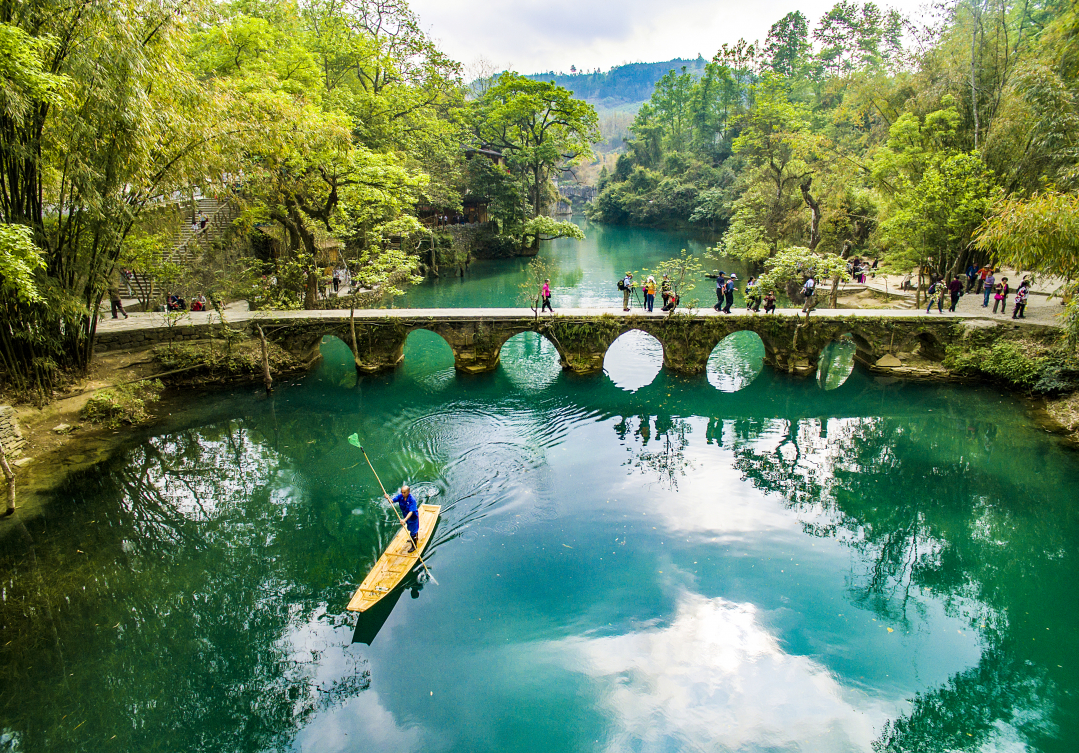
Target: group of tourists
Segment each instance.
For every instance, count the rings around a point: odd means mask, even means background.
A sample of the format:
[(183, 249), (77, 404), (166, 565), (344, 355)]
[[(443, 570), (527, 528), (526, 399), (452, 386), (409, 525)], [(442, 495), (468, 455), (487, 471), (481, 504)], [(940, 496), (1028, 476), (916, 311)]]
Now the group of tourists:
[[(644, 295), (641, 305), (647, 312), (654, 312), (655, 297), (658, 290), (662, 300), (661, 311), (668, 313), (675, 310), (680, 302), (680, 297), (667, 274), (663, 274), (659, 282), (650, 274), (640, 288)], [(774, 290), (762, 290), (756, 277), (751, 276), (745, 285), (744, 294), (746, 310), (755, 313), (759, 312), (763, 304), (765, 313), (776, 313), (777, 296)], [(719, 271), (716, 275), (708, 274), (704, 276), (716, 280), (717, 303), (713, 306), (715, 311), (731, 314), (738, 282), (738, 274)], [(616, 287), (623, 293), (623, 312), (631, 311), (630, 302), (637, 288), (632, 272), (627, 272)], [(816, 285), (811, 278), (803, 289), (803, 294), (808, 289), (811, 298)], [(544, 291), (548, 290), (545, 282)], [(548, 294), (543, 292), (545, 299)]]
[(852, 281), (861, 284), (865, 284), (866, 280), (867, 272), (874, 276), (877, 269), (879, 260), (874, 259), (871, 264), (866, 260), (862, 260), (859, 258), (855, 258), (848, 261), (847, 269)]
[[(642, 307), (649, 312), (653, 312), (657, 290), (660, 294), (662, 301), (661, 311), (670, 313), (678, 306), (680, 298), (674, 290), (668, 274), (663, 274), (661, 280), (658, 284), (654, 276), (649, 275), (641, 287), (644, 297)], [(618, 289), (623, 292), (623, 312), (630, 312), (630, 300), (636, 288), (632, 273), (627, 271), (626, 275), (617, 284)]]
[(725, 272), (721, 271), (715, 275), (705, 274), (707, 278), (716, 279), (716, 290), (717, 302), (713, 307), (715, 311), (730, 314), (734, 299), (734, 295), (738, 278), (736, 274), (732, 273), (728, 276)]
[(953, 313), (960, 298), (964, 293), (964, 287), (959, 275), (955, 275), (952, 281), (948, 282), (943, 278), (932, 283), (928, 291), (928, 302), (926, 313), (929, 313), (935, 301), (939, 312), (943, 314), (943, 303), (946, 296), (950, 297), (950, 303), (949, 312)]
[(189, 308), (187, 301), (179, 294), (175, 294), (169, 293), (166, 298), (165, 310), (168, 312), (176, 312), (188, 310), (195, 312), (207, 310), (208, 302), (205, 296), (201, 292), (193, 297)]
[[(982, 308), (988, 308), (991, 297), (993, 301), (992, 314), (1006, 314), (1009, 304), (1008, 298), (1011, 293), (1009, 278), (1003, 276), (998, 280), (995, 274), (996, 270), (987, 265), (978, 269), (972, 264), (966, 269), (965, 280), (958, 274), (949, 282), (942, 278), (931, 283), (928, 292), (926, 314), (930, 313), (935, 303), (939, 313), (943, 313), (943, 305), (946, 295), (950, 301), (949, 312), (954, 313), (959, 300), (966, 293), (981, 293), (983, 297)], [(1025, 318), (1025, 311), (1032, 281), (1025, 276), (1014, 293), (1012, 319)]]

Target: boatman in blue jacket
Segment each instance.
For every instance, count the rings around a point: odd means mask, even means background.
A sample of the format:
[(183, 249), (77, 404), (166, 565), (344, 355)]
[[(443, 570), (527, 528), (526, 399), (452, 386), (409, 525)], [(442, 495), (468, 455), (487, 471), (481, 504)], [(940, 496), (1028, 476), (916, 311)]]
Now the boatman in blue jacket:
[(410, 488), (407, 485), (403, 485), (398, 494), (391, 500), (398, 505), (403, 520), (411, 538), (411, 548), (407, 551), (410, 553), (416, 550), (418, 541), (419, 519), (417, 502), (410, 492)]

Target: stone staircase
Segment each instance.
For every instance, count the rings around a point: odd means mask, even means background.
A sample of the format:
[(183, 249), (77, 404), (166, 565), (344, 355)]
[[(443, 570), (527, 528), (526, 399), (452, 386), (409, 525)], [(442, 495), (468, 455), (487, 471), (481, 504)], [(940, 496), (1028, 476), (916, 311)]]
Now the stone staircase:
[[(175, 245), (166, 255), (166, 261), (184, 265), (196, 260), (202, 248), (207, 247), (222, 236), (229, 228), (238, 211), (233, 203), (212, 198), (203, 197), (196, 200), (196, 218), (200, 212), (207, 220), (205, 228), (193, 229), (191, 222), (191, 209), (189, 203), (181, 203), (180, 208), (182, 219)], [(158, 292), (151, 277), (133, 273), (131, 283), (132, 290), (139, 299), (153, 300)], [(126, 289), (121, 285), (121, 291)]]

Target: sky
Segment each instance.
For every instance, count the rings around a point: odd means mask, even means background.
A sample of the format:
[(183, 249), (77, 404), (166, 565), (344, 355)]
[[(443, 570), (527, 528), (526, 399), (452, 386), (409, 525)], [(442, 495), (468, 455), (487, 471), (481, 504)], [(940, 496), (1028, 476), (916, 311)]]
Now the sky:
[[(411, 9), (419, 15), (421, 24), (443, 51), (466, 66), (466, 74), (475, 72), (475, 64), (483, 58), (498, 70), (508, 69), (523, 73), (569, 71), (571, 64), (580, 70), (605, 69), (628, 62), (657, 62), (677, 57), (694, 58), (699, 54), (710, 59), (724, 42), (764, 40), (771, 25), (789, 12), (799, 9), (810, 19), (811, 29), (837, 0), (614, 0), (410, 0)], [(926, 0), (878, 0), (878, 6), (895, 8), (913, 17)]]

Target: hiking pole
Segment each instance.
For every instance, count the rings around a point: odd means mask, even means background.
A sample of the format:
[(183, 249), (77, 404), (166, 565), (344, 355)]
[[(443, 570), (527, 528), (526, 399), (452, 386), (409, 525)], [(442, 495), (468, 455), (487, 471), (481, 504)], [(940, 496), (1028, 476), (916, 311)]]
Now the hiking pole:
[[(365, 450), (359, 442), (358, 435), (354, 434), (348, 437), (349, 443), (360, 449), (380, 486), (384, 496), (389, 503), (400, 523), (404, 527), (407, 533), (407, 527), (399, 512), (386, 491)], [(430, 579), (437, 585), (440, 585), (427, 566), (419, 552), (418, 542), (413, 542), (417, 549), (417, 557)]]

